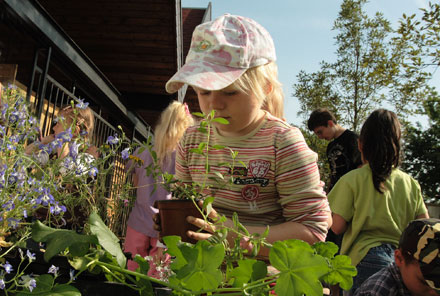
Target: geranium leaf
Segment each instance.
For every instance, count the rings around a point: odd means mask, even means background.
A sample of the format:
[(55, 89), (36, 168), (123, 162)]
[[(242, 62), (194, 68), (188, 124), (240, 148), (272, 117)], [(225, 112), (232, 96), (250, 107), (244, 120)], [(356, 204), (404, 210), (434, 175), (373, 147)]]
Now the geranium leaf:
[(115, 257), (120, 267), (125, 268), (126, 264), (126, 258), (121, 249), (119, 242), (119, 240), (110, 229), (106, 226), (97, 213), (92, 213), (89, 218), (90, 230), (92, 234), (96, 235), (101, 246), (112, 255)]
[(334, 258), (335, 255), (338, 251), (338, 246), (332, 242), (320, 242), (316, 243), (312, 246), (318, 254), (329, 259)]
[(321, 256), (316, 254), (310, 245), (302, 240), (293, 240), (279, 241), (275, 242), (269, 254), (270, 261), (273, 266), (281, 272), (275, 287), (275, 293), (278, 295), (322, 295), (322, 286), (319, 279), (330, 270), (326, 260)]
[(254, 259), (249, 259), (245, 260), (237, 260), (238, 266), (231, 271), (231, 276), (235, 278), (233, 285), (235, 287), (241, 287), (245, 284), (249, 282), (250, 280), (255, 281), (265, 277), (267, 273), (267, 267), (265, 263), (261, 261), (258, 261)]
[[(189, 249), (183, 249), (182, 254), (187, 257), (188, 264), (178, 271), (174, 280), (178, 280), (181, 286), (193, 291), (208, 290), (217, 288), (220, 284), (222, 280), (222, 274), (219, 268), (225, 255), (225, 250), (223, 244), (212, 245), (207, 241), (198, 241), (196, 245), (191, 248), (191, 252)], [(188, 258), (193, 256), (196, 255), (196, 258)]]
[(353, 277), (356, 276), (357, 272), (356, 268), (352, 265), (350, 257), (343, 255), (338, 255), (331, 260), (332, 269), (329, 274), (324, 277), (324, 280), (328, 283), (332, 285), (339, 284), (340, 287), (345, 290), (349, 290), (353, 284)]

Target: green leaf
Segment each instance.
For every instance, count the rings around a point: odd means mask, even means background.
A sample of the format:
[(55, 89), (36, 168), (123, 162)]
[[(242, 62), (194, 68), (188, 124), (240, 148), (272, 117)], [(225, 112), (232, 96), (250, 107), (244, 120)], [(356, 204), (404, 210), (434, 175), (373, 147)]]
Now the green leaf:
[(171, 265), (172, 270), (178, 270), (183, 266), (187, 264), (187, 262), (180, 249), (181, 243), (182, 245), (181, 238), (178, 236), (167, 236), (162, 238), (164, 242), (167, 247), (167, 253), (175, 257)]
[(338, 246), (332, 242), (318, 242), (313, 245), (313, 247), (318, 254), (329, 259), (334, 258), (335, 255), (338, 251)]
[(74, 269), (79, 270), (85, 270), (89, 261), (89, 260), (83, 257), (76, 257), (68, 260), (70, 264)]
[(223, 174), (222, 174), (219, 172), (214, 172), (215, 175), (219, 178), (223, 180), (224, 180), (224, 178)]
[(222, 145), (213, 145), (212, 148), (218, 150), (224, 149), (226, 147)]
[(36, 286), (33, 290), (32, 292), (35, 294), (49, 291), (51, 290), (54, 284), (54, 279), (52, 275), (48, 274), (44, 274), (35, 278), (36, 280)]
[(149, 264), (146, 259), (138, 254), (136, 254), (134, 258), (134, 261), (139, 264), (139, 266), (136, 271), (142, 274), (147, 274), (149, 270)]
[(281, 272), (275, 287), (275, 293), (278, 295), (301, 295), (305, 294), (309, 296), (316, 295), (322, 295), (322, 286), (320, 282), (321, 277), (328, 272), (329, 268), (326, 260), (321, 256), (316, 254), (310, 245), (302, 240), (293, 240), (279, 241), (275, 242), (269, 254), (270, 261), (273, 266)]
[(215, 199), (215, 197), (211, 196), (204, 198), (202, 210), (204, 210), (205, 211), (207, 216), (211, 213), (213, 209), (212, 204)]
[(81, 294), (79, 290), (78, 290), (74, 287), (70, 285), (64, 284), (59, 284), (61, 285), (57, 285), (47, 294), (44, 295), (51, 296), (81, 296)]
[(357, 270), (351, 263), (350, 257), (343, 255), (339, 255), (331, 259), (331, 263), (332, 269), (328, 275), (324, 276), (324, 281), (332, 285), (339, 284), (340, 287), (345, 290), (349, 290), (353, 284), (353, 277), (357, 275)]
[(203, 117), (202, 118), (206, 116), (202, 113), (200, 112), (193, 112), (192, 114), (195, 116), (199, 117)]
[(218, 118), (214, 118), (212, 121), (212, 122), (216, 122), (222, 124), (229, 124), (229, 121), (224, 118), (220, 117), (216, 117)]
[(92, 213), (89, 218), (90, 230), (92, 234), (96, 235), (101, 246), (112, 255), (115, 257), (120, 267), (125, 268), (126, 266), (126, 258), (121, 249), (119, 242), (119, 240), (110, 229), (106, 226), (97, 213)]
[(32, 226), (32, 237), (35, 241), (40, 242), (46, 242), (47, 247), (44, 256), (45, 261), (49, 261), (52, 257), (60, 253), (73, 246), (74, 252), (80, 253), (86, 248), (88, 249), (90, 244), (97, 244), (98, 240), (96, 236), (92, 235), (83, 235), (79, 234), (72, 230), (56, 229), (51, 228), (43, 224), (37, 220)]
[(195, 291), (215, 289), (221, 284), (223, 276), (219, 268), (225, 255), (225, 250), (223, 244), (212, 245), (207, 241), (198, 241), (196, 245), (192, 246), (192, 248), (182, 248), (182, 254), (188, 263), (175, 273), (177, 274), (170, 279), (170, 282), (177, 283), (186, 288), (192, 291)]
[(261, 261), (258, 261), (254, 259), (247, 259), (245, 260), (237, 260), (238, 265), (239, 266), (233, 269), (230, 275), (234, 278), (233, 287), (241, 287), (250, 281), (255, 281), (264, 278), (267, 274), (267, 267), (265, 263)]

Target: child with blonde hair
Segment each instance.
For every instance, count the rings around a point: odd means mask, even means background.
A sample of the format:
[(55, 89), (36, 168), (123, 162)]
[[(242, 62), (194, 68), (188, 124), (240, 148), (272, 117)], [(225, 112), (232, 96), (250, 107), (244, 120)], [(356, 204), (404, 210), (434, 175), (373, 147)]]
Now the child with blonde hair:
[[(137, 254), (144, 256), (158, 257), (150, 261), (150, 269), (148, 275), (157, 277), (161, 276), (155, 267), (154, 262), (161, 259), (162, 251), (158, 244), (158, 232), (153, 229), (152, 216), (157, 213), (157, 209), (153, 207), (155, 200), (171, 199), (171, 194), (159, 185), (153, 193), (153, 184), (157, 183), (153, 176), (147, 176), (145, 168), (152, 164), (153, 160), (148, 149), (139, 154), (139, 149), (144, 149), (141, 145), (134, 154), (143, 164), (137, 167), (133, 162), (133, 156), (126, 166), (127, 170), (134, 167), (133, 182), (137, 190), (137, 197), (133, 208), (128, 219), (124, 250), (131, 253), (133, 257)], [(194, 123), (193, 119), (189, 112), (187, 105), (174, 101), (162, 112), (159, 120), (154, 130), (154, 145), (153, 149), (156, 153), (158, 162), (162, 168), (162, 171), (174, 174), (175, 170), (175, 149), (185, 130)], [(139, 265), (135, 262), (129, 259), (128, 264), (128, 269), (135, 270)]]
[[(215, 197), (213, 205), (216, 210), (227, 217), (226, 226), (232, 226), (231, 216), (236, 211), (240, 220), (248, 229), (250, 233), (263, 233), (269, 224), (270, 230), (267, 239), (269, 243), (281, 240), (297, 238), (312, 243), (325, 240), (327, 230), (331, 224), (331, 214), (317, 166), (317, 156), (307, 145), (299, 129), (292, 127), (281, 119), (282, 111), (271, 108), (282, 102), (282, 89), (277, 77), (275, 48), (272, 39), (267, 31), (255, 21), (245, 17), (226, 14), (214, 20), (197, 26), (193, 34), (191, 46), (185, 64), (166, 84), (166, 90), (170, 93), (175, 92), (185, 84), (192, 86), (197, 94), (200, 108), (206, 115), (215, 109), (216, 117), (222, 117), (230, 123), (225, 125), (215, 122), (210, 135), (210, 144), (229, 147), (238, 153), (235, 167), (231, 172), (235, 181), (231, 185), (220, 188), (214, 180), (208, 179), (208, 184)], [(189, 151), (205, 140), (208, 135), (202, 133), (195, 127), (189, 127), (178, 146), (176, 160), (176, 178), (187, 183), (195, 182), (202, 183), (204, 176), (198, 168), (204, 165), (205, 157)], [(215, 156), (209, 158), (209, 165), (212, 173), (229, 173), (218, 163), (233, 163), (228, 150), (216, 150)], [(208, 238), (211, 234), (191, 231), (187, 233), (192, 239), (201, 240)], [(203, 229), (207, 229), (204, 220), (189, 216), (188, 221)], [(263, 248), (259, 254), (266, 255), (268, 250)]]

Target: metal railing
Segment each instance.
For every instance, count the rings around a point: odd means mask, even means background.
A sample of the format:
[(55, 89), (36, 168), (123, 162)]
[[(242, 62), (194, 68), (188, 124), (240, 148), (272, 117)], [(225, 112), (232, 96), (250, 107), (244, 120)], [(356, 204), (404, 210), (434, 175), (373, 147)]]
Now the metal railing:
[[(34, 85), (28, 90), (27, 97), (32, 108), (40, 122), (40, 129), (43, 137), (50, 134), (56, 117), (61, 108), (69, 104), (72, 100), (76, 102), (83, 99), (87, 103), (87, 99), (77, 97), (46, 73), (39, 68), (35, 66), (32, 80)], [(131, 182), (131, 176), (126, 176), (125, 167), (126, 161), (122, 160), (121, 151), (127, 147), (123, 145), (119, 149), (118, 154), (110, 159), (108, 165), (113, 167), (111, 173), (105, 178), (105, 189), (104, 196), (94, 197), (104, 199), (103, 204), (104, 209), (101, 213), (101, 216), (112, 231), (121, 239), (125, 238), (126, 224), (131, 210), (121, 198), (122, 187), (127, 181)], [(108, 122), (92, 109), (94, 116), (94, 129), (91, 140), (91, 144), (97, 148), (104, 144), (109, 136), (117, 135), (121, 138), (121, 131)], [(143, 139), (136, 138), (133, 132), (130, 141), (140, 143)], [(133, 189), (131, 195), (135, 197), (136, 193)], [(149, 126), (147, 130), (151, 133)], [(45, 81), (42, 80), (45, 76)]]

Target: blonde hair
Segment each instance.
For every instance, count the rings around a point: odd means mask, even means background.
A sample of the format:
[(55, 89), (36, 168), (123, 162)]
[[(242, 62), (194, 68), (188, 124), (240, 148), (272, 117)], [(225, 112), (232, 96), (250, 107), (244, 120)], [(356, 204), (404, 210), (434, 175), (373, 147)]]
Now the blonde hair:
[(192, 117), (189, 113), (187, 105), (174, 100), (161, 114), (158, 122), (154, 130), (154, 149), (157, 155), (159, 164), (162, 165), (176, 148), (179, 141), (188, 127), (194, 124), (194, 121)]
[(91, 140), (94, 127), (94, 116), (92, 111), (89, 107), (83, 108), (85, 109), (79, 108), (73, 108), (69, 105), (60, 110), (58, 116), (62, 116), (65, 117), (69, 116), (72, 121), (76, 119), (76, 124), (80, 129), (80, 134), (85, 131), (87, 134), (87, 140)]
[(235, 87), (248, 94), (254, 94), (260, 103), (261, 105), (261, 109), (266, 110), (273, 115), (281, 119), (284, 117), (284, 97), (281, 84), (278, 79), (278, 70), (275, 61), (267, 64), (248, 69), (245, 73), (232, 84)]

